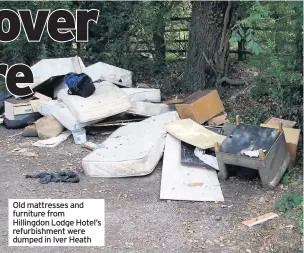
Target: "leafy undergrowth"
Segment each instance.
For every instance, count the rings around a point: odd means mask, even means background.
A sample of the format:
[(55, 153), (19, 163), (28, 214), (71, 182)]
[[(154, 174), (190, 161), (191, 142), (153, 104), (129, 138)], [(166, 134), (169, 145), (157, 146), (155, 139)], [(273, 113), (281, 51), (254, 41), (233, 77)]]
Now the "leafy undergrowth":
[[(258, 125), (262, 123), (272, 115), (276, 117), (297, 121), (297, 127), (302, 129), (302, 116), (297, 117), (298, 112), (291, 115), (284, 115), (283, 110), (278, 110), (278, 102), (271, 92), (264, 87), (263, 90), (259, 78), (259, 71), (240, 66), (238, 66), (237, 75), (241, 78), (246, 81), (246, 85), (241, 87), (231, 87), (225, 91), (222, 98), (224, 103), (225, 109), (228, 114), (229, 123), (235, 123), (236, 115), (240, 115), (242, 123)], [(302, 142), (299, 140), (297, 162), (293, 169), (285, 174), (281, 182), (284, 188), (287, 187), (287, 193), (284, 194), (278, 202), (276, 206), (277, 210), (283, 214), (287, 220), (295, 224), (299, 233), (303, 234), (303, 173), (301, 169), (303, 166), (302, 162), (303, 152), (303, 147)], [(300, 140), (302, 139), (302, 130), (301, 132)], [(285, 109), (288, 109), (287, 104)], [(269, 83), (267, 87), (271, 86)]]
[(295, 193), (289, 192), (285, 194), (284, 194), (280, 200), (277, 204), (277, 210), (284, 214), (286, 219), (296, 219), (297, 221), (298, 228), (301, 234), (303, 234), (303, 195), (299, 193)]

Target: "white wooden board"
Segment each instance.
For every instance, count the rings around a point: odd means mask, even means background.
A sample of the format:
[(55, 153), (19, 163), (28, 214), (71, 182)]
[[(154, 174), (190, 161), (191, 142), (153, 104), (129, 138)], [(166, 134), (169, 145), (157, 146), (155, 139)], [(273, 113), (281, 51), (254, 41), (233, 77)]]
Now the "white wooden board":
[(180, 156), (181, 150), (181, 141), (169, 134), (167, 134), (166, 141), (162, 172), (160, 199), (182, 200), (193, 201), (224, 201), (224, 199), (218, 179), (216, 171), (207, 169), (200, 167), (195, 167), (182, 165)]

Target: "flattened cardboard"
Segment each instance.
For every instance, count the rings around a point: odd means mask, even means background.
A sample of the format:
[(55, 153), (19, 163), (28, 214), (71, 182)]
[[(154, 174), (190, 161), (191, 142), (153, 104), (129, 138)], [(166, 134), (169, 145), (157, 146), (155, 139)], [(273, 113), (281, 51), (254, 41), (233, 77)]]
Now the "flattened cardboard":
[(181, 119), (191, 119), (197, 123), (201, 124), (212, 118), (225, 110), (222, 102), (217, 91), (215, 90), (205, 90), (203, 91), (199, 90), (191, 95), (184, 99), (184, 104), (176, 104), (176, 109)]

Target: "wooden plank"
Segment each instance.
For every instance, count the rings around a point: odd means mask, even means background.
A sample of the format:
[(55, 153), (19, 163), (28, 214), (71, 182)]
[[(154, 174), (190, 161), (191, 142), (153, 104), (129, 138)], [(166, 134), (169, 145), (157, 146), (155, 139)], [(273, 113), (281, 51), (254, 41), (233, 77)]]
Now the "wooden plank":
[(182, 99), (173, 99), (169, 100), (163, 101), (163, 103), (168, 105), (171, 104), (177, 104), (182, 103), (185, 101)]

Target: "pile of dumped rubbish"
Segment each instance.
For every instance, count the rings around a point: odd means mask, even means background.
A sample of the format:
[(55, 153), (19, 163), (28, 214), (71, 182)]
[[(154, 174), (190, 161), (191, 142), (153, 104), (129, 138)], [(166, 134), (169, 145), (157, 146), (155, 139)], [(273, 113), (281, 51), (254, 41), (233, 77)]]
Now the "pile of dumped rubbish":
[[(45, 59), (31, 67), (34, 77), (34, 82), (30, 87), (36, 92), (29, 98), (15, 98), (7, 93), (0, 93), (0, 108), (5, 112), (1, 122), (8, 129), (24, 128), (22, 135), (26, 137), (40, 137), (31, 145), (49, 148), (55, 147), (72, 135), (76, 144), (93, 151), (81, 160), (85, 175), (93, 177), (126, 177), (147, 175), (153, 171), (163, 156), (162, 174), (160, 198), (167, 199), (201, 201), (225, 201), (222, 192), (218, 178), (227, 179), (234, 174), (246, 178), (259, 177), (264, 187), (273, 188), (277, 185), (291, 163), (295, 163), (300, 130), (293, 128), (297, 123), (272, 117), (259, 126), (242, 123), (239, 116), (234, 123), (229, 123), (223, 104), (217, 90), (200, 90), (182, 99), (161, 101), (160, 89), (134, 87), (132, 80), (132, 72), (101, 62), (86, 67), (78, 56), (69, 58)], [(85, 74), (89, 76), (94, 86), (92, 94), (86, 97), (71, 94), (71, 89), (67, 85), (65, 77), (68, 73)], [(103, 127), (110, 126), (119, 126), (101, 145), (87, 141), (86, 129), (93, 126)]]

